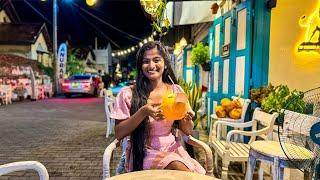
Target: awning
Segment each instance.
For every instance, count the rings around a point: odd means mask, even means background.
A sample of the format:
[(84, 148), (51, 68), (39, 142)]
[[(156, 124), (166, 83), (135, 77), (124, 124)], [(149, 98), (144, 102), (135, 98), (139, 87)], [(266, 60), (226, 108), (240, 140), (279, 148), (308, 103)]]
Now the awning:
[(216, 16), (212, 14), (211, 9), (212, 4), (216, 2), (219, 3), (220, 0), (218, 1), (190, 1), (168, 2), (166, 6), (165, 16), (167, 16), (172, 26), (173, 25), (181, 25), (194, 24), (208, 22), (212, 22)]

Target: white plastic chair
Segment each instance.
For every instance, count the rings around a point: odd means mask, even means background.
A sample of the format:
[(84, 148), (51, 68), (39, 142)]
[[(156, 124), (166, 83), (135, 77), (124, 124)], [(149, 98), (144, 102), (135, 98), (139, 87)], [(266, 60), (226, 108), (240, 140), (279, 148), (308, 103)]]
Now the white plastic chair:
[[(212, 152), (209, 146), (205, 143), (192, 137), (191, 135), (185, 135), (180, 131), (179, 131), (182, 137), (181, 139), (185, 142), (193, 146), (198, 148), (202, 148), (205, 152), (206, 157), (205, 164), (206, 175), (213, 176), (213, 169)], [(103, 180), (109, 179), (111, 175), (110, 170), (110, 162), (112, 157), (112, 153), (115, 148), (119, 146), (120, 146), (119, 140), (115, 139), (112, 143), (111, 142), (105, 150), (103, 157)]]
[(35, 161), (20, 161), (22, 162), (7, 163), (9, 164), (0, 165), (0, 176), (11, 173), (11, 172), (27, 170), (35, 170), (38, 174), (40, 178), (40, 180), (49, 180), (49, 175), (44, 165), (39, 162)]
[(114, 118), (113, 120), (111, 117), (111, 113), (113, 110), (113, 108), (115, 100), (113, 96), (107, 97), (109, 96), (106, 96), (104, 97), (105, 101), (105, 110), (107, 125), (106, 133), (106, 137), (107, 139), (112, 132), (115, 124)]
[[(215, 121), (223, 121), (235, 123), (244, 123), (246, 113), (249, 105), (251, 101), (252, 100), (248, 99), (239, 98), (240, 102), (242, 106), (242, 112), (241, 117), (240, 119), (222, 118), (217, 117), (217, 115), (215, 113), (210, 115), (211, 120), (212, 124), (213, 125)], [(235, 137), (237, 141), (243, 142), (243, 136), (239, 135)], [(217, 132), (221, 133), (222, 128), (221, 130), (220, 126), (217, 130)], [(209, 134), (212, 134), (212, 127), (210, 127)], [(233, 96), (232, 97), (233, 100), (238, 98), (239, 97)], [(239, 130), (243, 130), (243, 128), (239, 128)], [(209, 141), (211, 141), (211, 137), (209, 137)]]
[(11, 85), (1, 85), (1, 90), (3, 93), (3, 97), (4, 95), (3, 100), (5, 102), (3, 102), (5, 105), (10, 104), (12, 104), (12, 89)]

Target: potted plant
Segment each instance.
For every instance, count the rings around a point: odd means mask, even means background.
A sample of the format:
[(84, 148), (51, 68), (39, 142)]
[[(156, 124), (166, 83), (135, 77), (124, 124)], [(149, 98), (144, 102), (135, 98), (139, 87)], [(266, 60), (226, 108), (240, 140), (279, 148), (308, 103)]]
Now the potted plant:
[(266, 97), (273, 91), (274, 91), (275, 87), (270, 83), (270, 84), (257, 88), (254, 88), (250, 90), (250, 96), (251, 102), (255, 102), (258, 107), (261, 107), (262, 100)]
[(287, 85), (278, 85), (274, 90), (270, 92), (268, 96), (262, 99), (261, 103), (261, 107), (264, 111), (269, 113), (278, 112), (280, 116), (278, 118), (276, 121), (277, 126), (278, 125), (282, 125), (283, 121), (283, 114), (281, 113), (281, 109), (285, 109), (300, 113), (304, 113), (305, 111), (305, 103), (303, 100), (303, 92), (295, 90), (290, 91)]
[(191, 60), (194, 66), (195, 65), (201, 65), (204, 71), (210, 71), (210, 63), (208, 61), (210, 57), (209, 54), (209, 47), (205, 45), (204, 46), (202, 42), (198, 42), (192, 49), (192, 55)]
[[(201, 101), (202, 93), (201, 89), (198, 87), (196, 83), (188, 83), (183, 80), (179, 80), (179, 84), (187, 95), (189, 103), (193, 111), (196, 112), (200, 109), (201, 105)], [(194, 128), (194, 129), (192, 132), (192, 136), (196, 138), (197, 139), (199, 139), (199, 131), (195, 129), (201, 119), (201, 117), (197, 117), (197, 112), (193, 118)], [(186, 149), (190, 156), (194, 158), (194, 155), (193, 146), (186, 144)]]

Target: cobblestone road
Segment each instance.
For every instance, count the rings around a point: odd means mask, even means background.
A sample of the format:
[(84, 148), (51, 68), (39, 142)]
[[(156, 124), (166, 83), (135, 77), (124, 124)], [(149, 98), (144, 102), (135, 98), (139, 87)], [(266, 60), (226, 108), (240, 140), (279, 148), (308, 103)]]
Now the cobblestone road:
[[(48, 170), (50, 178), (54, 180), (81, 179), (101, 179), (102, 159), (102, 155), (110, 140), (105, 138), (105, 131), (106, 125), (105, 121), (103, 100), (96, 98), (73, 98), (69, 99), (57, 98), (33, 102), (26, 102), (5, 106), (0, 106), (0, 164), (18, 161), (33, 160), (38, 161), (44, 164)], [(0, 179), (36, 179), (36, 173), (29, 171), (12, 173), (7, 176), (0, 177)]]

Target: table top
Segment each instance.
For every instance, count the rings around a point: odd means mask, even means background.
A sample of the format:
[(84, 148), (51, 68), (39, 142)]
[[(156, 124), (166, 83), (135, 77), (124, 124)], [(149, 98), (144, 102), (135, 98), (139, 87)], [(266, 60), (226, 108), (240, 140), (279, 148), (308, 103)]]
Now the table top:
[[(287, 157), (282, 148), (280, 144), (280, 142), (274, 141), (256, 141), (250, 144), (251, 149), (262, 154), (273, 157), (278, 157), (282, 159), (287, 159)], [(307, 149), (303, 147), (294, 145), (289, 143), (281, 143), (283, 147), (287, 152), (287, 154), (290, 158), (291, 159), (300, 160), (304, 160), (313, 159), (314, 157), (313, 153)]]
[(123, 174), (111, 177), (110, 179), (113, 180), (137, 180), (135, 179), (144, 180), (151, 180), (149, 179), (156, 180), (174, 180), (178, 179), (187, 180), (200, 180), (198, 179), (205, 180), (215, 180), (216, 178), (209, 176), (208, 176), (201, 174), (183, 171), (173, 170), (142, 170), (144, 171), (139, 171), (128, 173)]

